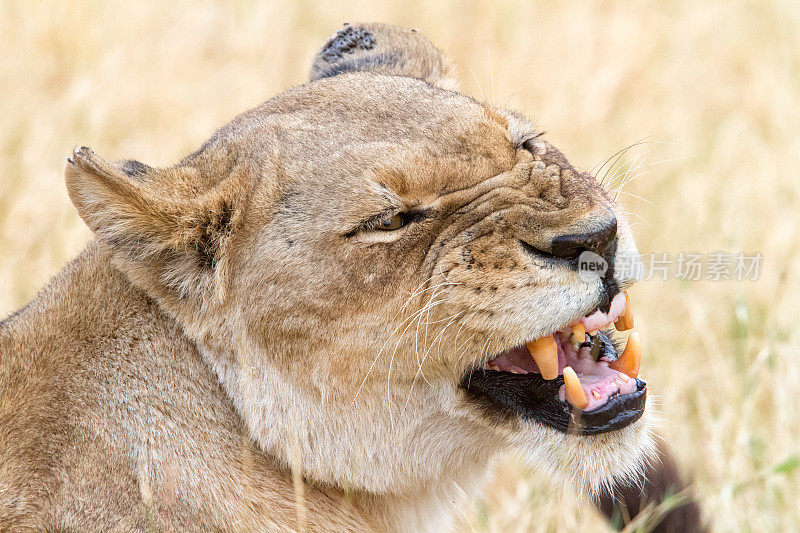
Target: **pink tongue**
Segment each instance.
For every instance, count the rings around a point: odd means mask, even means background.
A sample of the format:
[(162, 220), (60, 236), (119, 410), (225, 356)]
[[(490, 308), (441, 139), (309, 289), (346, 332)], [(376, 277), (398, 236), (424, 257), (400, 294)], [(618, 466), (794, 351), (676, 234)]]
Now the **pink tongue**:
[[(567, 348), (569, 353), (568, 360), (570, 365), (578, 375), (589, 400), (589, 404), (583, 411), (589, 411), (604, 405), (614, 393), (627, 394), (636, 391), (636, 382), (619, 372), (610, 368), (607, 361), (602, 360), (595, 362), (591, 355), (590, 348), (586, 347), (575, 353), (571, 348)], [(559, 396), (561, 400), (565, 400), (565, 386), (559, 388)]]

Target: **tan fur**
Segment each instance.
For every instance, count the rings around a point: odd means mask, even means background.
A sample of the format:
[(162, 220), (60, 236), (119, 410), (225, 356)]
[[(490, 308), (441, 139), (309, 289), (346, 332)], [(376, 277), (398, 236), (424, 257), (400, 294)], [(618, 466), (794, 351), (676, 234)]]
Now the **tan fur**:
[[(650, 447), (645, 421), (595, 438), (564, 435), (531, 422), (489, 416), (466, 399), (458, 384), (465, 372), (498, 352), (548, 332), (593, 309), (600, 289), (580, 281), (574, 271), (537, 268), (519, 247), (520, 238), (547, 250), (553, 236), (589, 229), (608, 208), (620, 219), (618, 259), (637, 252), (623, 215), (592, 177), (575, 169), (520, 116), (451, 91), (450, 64), (418, 34), (375, 24), (368, 27), (382, 51), (414, 58), (408, 67), (366, 69), (358, 59), (376, 49), (348, 50), (342, 56), (360, 66), (331, 78), (312, 71), (316, 81), (293, 88), (235, 119), (174, 167), (157, 169), (130, 162), (108, 163), (86, 148), (76, 150), (66, 169), (68, 195), (98, 238), (29, 304), (0, 324), (0, 523), (6, 529), (143, 530), (442, 530), (459, 507), (477, 495), (496, 455), (515, 450), (560, 478), (593, 488), (615, 476), (632, 474)], [(359, 228), (370, 216), (426, 208), (428, 217), (391, 233)], [(413, 35), (413, 46), (405, 47), (402, 35)]]

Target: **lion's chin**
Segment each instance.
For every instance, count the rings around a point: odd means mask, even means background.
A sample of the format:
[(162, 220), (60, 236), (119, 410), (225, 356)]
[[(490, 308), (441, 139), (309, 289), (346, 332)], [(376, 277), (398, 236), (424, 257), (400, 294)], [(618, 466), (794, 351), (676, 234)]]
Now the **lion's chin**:
[(645, 415), (636, 422), (618, 430), (594, 435), (580, 435), (565, 433), (531, 422), (523, 422), (520, 428), (511, 435), (511, 440), (526, 462), (536, 469), (542, 470), (558, 484), (573, 487), (580, 495), (595, 496), (602, 490), (610, 488), (613, 482), (634, 480), (641, 475), (646, 464), (656, 459), (656, 448), (650, 425), (649, 417)]

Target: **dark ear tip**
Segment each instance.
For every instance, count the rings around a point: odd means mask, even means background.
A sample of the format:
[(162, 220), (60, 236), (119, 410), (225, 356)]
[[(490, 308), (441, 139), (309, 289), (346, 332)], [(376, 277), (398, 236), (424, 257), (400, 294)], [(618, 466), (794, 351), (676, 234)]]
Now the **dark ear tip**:
[(82, 146), (74, 148), (71, 156), (66, 161), (73, 166), (80, 168), (85, 167), (90, 159), (92, 155), (92, 151), (89, 147), (85, 146)]
[(73, 153), (72, 158), (75, 161), (79, 162), (92, 156), (92, 149), (86, 146), (81, 146), (73, 149)]
[(120, 173), (111, 165), (99, 156), (90, 148), (86, 146), (75, 147), (72, 156), (67, 160), (77, 170), (103, 176), (115, 176)]

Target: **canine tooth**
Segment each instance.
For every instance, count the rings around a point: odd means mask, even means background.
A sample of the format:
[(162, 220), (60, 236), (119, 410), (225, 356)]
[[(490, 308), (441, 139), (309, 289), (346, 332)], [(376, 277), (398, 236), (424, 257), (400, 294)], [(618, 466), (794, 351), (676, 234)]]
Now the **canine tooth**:
[(528, 350), (538, 367), (543, 378), (547, 380), (555, 379), (558, 375), (558, 355), (555, 338), (552, 335), (543, 337), (527, 343)]
[(632, 329), (634, 326), (634, 316), (631, 307), (630, 301), (630, 297), (627, 291), (624, 292), (626, 299), (625, 308), (622, 314), (620, 315), (615, 323), (615, 326), (618, 331), (626, 331)]
[(566, 399), (574, 406), (580, 409), (584, 409), (588, 406), (589, 401), (577, 375), (571, 367), (568, 366), (564, 368), (563, 373), (565, 384), (565, 391)]
[(639, 372), (641, 361), (641, 345), (638, 332), (632, 332), (629, 336), (627, 343), (623, 352), (619, 358), (609, 365), (609, 368), (616, 370), (632, 378), (636, 378)]
[(585, 342), (586, 338), (586, 333), (585, 326), (581, 323), (572, 326), (572, 333), (575, 338), (579, 344)]
[(614, 322), (622, 315), (625, 309), (627, 302), (627, 296), (625, 292), (623, 292), (615, 295), (611, 301), (609, 306), (609, 310), (607, 316), (609, 323)]

